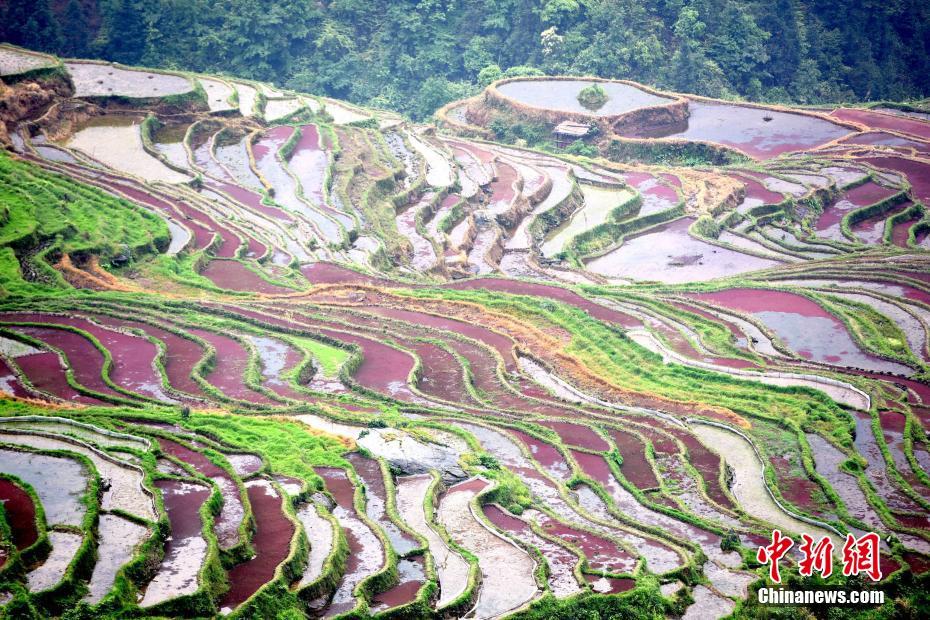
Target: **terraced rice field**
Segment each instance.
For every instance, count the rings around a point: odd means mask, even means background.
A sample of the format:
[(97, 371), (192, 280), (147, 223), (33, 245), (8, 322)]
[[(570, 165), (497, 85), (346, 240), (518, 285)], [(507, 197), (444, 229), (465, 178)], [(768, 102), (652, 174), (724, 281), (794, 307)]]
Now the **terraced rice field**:
[(54, 67), (56, 63), (54, 58), (41, 54), (28, 51), (10, 46), (2, 46), (0, 49), (0, 76), (9, 76), (22, 74), (32, 71)]
[(639, 108), (659, 105), (670, 102), (670, 99), (654, 95), (631, 85), (612, 82), (601, 83), (608, 96), (607, 104), (595, 110), (591, 110), (582, 105), (577, 98), (579, 92), (595, 82), (580, 80), (562, 80), (558, 81), (538, 80), (517, 81), (499, 85), (498, 91), (505, 96), (525, 105), (538, 108), (605, 116), (613, 116)]
[[(57, 114), (19, 120), (11, 153), (0, 153), (0, 486), (6, 526), (0, 529), (1, 592), (46, 618), (74, 609), (103, 617), (595, 617), (723, 618), (764, 616), (754, 591), (768, 582), (768, 568), (753, 559), (773, 530), (829, 536), (840, 550), (847, 533), (879, 532), (887, 617), (911, 603), (930, 565), (930, 258), (927, 252), (930, 151), (926, 119), (846, 109), (825, 115), (690, 99), (688, 127), (639, 126), (634, 137), (604, 135), (607, 142), (663, 145), (701, 142), (744, 153), (734, 166), (687, 166), (587, 158), (478, 140), (400, 121), (396, 115), (216, 76), (197, 76), (209, 96), (201, 101), (188, 78), (96, 63), (66, 63), (77, 89)], [(499, 86), (526, 107), (559, 114), (575, 112), (578, 80), (523, 81)], [(678, 100), (612, 81), (603, 115), (611, 117)], [(781, 572), (797, 580), (797, 556)]]

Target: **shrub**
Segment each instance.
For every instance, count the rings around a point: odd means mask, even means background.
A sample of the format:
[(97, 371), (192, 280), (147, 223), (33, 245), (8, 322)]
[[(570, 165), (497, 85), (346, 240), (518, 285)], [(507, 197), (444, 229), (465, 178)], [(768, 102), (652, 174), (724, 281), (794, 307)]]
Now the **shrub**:
[(594, 146), (586, 144), (585, 142), (579, 139), (570, 144), (565, 150), (567, 153), (589, 157), (597, 157), (599, 153), (598, 149)]
[(478, 458), (478, 463), (482, 466), (488, 469), (496, 470), (500, 469), (500, 466), (498, 460), (490, 454), (482, 453)]
[(599, 83), (595, 83), (582, 89), (577, 96), (579, 103), (584, 107), (590, 110), (598, 110), (607, 102), (609, 98), (603, 87)]
[(716, 239), (719, 235), (721, 231), (720, 226), (711, 216), (703, 215), (693, 224), (693, 231), (698, 235), (705, 238)]
[(480, 70), (477, 76), (478, 83), (481, 87), (485, 87), (497, 80), (501, 79), (503, 73), (500, 67), (494, 63), (486, 66)]

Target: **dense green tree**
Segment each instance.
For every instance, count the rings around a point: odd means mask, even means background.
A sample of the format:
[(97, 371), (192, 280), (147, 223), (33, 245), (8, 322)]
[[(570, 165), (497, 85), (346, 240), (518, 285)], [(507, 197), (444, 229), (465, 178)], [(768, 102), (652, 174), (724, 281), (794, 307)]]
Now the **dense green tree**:
[(930, 94), (930, 3), (923, 0), (538, 0), (70, 0), (6, 0), (0, 3), (0, 39), (68, 55), (89, 54), (123, 62), (221, 72), (272, 81), (309, 91), (393, 108), (422, 117), (454, 93), (470, 91), (498, 77), (534, 69), (551, 74), (587, 74), (632, 79), (663, 87), (709, 95), (810, 103), (856, 99), (921, 97)]
[(63, 43), (60, 26), (57, 18), (52, 11), (49, 0), (10, 0), (0, 4), (0, 39), (21, 46), (44, 51), (56, 52), (62, 49)]
[(62, 42), (61, 51), (63, 55), (77, 58), (86, 56), (89, 52), (88, 46), (90, 38), (90, 32), (87, 25), (87, 19), (84, 9), (78, 0), (69, 0), (60, 22), (66, 25), (62, 30)]

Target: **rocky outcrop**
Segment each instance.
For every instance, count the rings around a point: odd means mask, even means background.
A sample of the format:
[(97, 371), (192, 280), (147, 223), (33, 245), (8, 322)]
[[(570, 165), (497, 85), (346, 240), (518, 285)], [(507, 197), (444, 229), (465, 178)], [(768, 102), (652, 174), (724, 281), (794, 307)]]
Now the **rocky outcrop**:
[(65, 75), (58, 73), (39, 77), (23, 79), (10, 84), (0, 81), (0, 144), (10, 145), (9, 131), (19, 123), (39, 118), (57, 101), (72, 94), (72, 87)]

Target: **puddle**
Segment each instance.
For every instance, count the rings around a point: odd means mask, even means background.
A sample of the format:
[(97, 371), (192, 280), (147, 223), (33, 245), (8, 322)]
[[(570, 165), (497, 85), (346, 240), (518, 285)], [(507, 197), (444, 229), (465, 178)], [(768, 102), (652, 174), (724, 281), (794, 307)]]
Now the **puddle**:
[(319, 129), (314, 123), (300, 126), (301, 135), (291, 155), (287, 165), (290, 170), (297, 178), (300, 184), (303, 197), (310, 202), (313, 206), (338, 220), (346, 230), (353, 230), (356, 226), (355, 220), (344, 212), (344, 206), (337, 210), (330, 207), (326, 197), (326, 179), (330, 163), (330, 158), (319, 133)]
[(884, 233), (886, 225), (886, 220), (910, 208), (912, 204), (908, 202), (892, 208), (885, 212), (861, 221), (852, 226), (852, 232), (859, 240), (866, 244), (874, 245), (883, 243)]
[(163, 125), (156, 130), (152, 137), (152, 141), (154, 148), (172, 164), (181, 168), (187, 169), (190, 165), (188, 158), (187, 152), (184, 146), (183, 141), (190, 124), (188, 122), (174, 125)]
[(222, 165), (236, 182), (243, 187), (253, 192), (260, 192), (264, 189), (260, 181), (250, 166), (247, 143), (251, 137), (247, 134), (227, 143), (225, 139), (216, 141), (214, 149), (214, 157), (217, 162)]
[(911, 184), (911, 195), (925, 204), (930, 203), (930, 165), (920, 160), (909, 159), (889, 156), (885, 157), (864, 157), (860, 161), (870, 164), (880, 169), (890, 170), (904, 175)]

